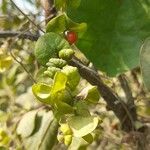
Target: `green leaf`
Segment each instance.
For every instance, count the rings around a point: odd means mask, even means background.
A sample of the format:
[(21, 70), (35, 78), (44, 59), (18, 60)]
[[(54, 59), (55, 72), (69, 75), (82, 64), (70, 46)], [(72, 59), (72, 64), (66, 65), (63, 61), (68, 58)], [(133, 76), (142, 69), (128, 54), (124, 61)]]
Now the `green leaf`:
[(63, 102), (68, 104), (71, 105), (72, 105), (73, 101), (73, 98), (70, 92), (66, 89), (62, 90), (56, 93), (52, 93), (51, 96), (52, 102), (55, 103), (56, 106), (59, 107), (57, 106), (59, 102)]
[(53, 121), (53, 116), (52, 112), (47, 112), (43, 110), (41, 111), (39, 111), (36, 118), (36, 123), (35, 121), (36, 126), (34, 131), (31, 136), (23, 139), (24, 145), (27, 150), (41, 150), (52, 149), (56, 141), (56, 137), (58, 128), (58, 122), (54, 119)]
[(147, 38), (144, 43), (141, 49), (140, 58), (140, 64), (142, 75), (144, 82), (144, 83), (148, 90), (150, 90), (150, 38)]
[(68, 123), (73, 132), (73, 135), (76, 137), (82, 137), (90, 133), (97, 127), (98, 123), (98, 118), (96, 117), (91, 117), (93, 116), (88, 117), (78, 116), (75, 116), (71, 117), (68, 121)]
[(70, 105), (64, 102), (58, 101), (56, 104), (57, 111), (63, 115), (66, 114), (73, 114), (74, 110)]
[(73, 9), (75, 9), (79, 7), (81, 0), (67, 0), (67, 7), (69, 7)]
[(86, 30), (87, 28), (87, 27), (86, 23), (77, 23), (73, 21), (65, 14), (62, 14), (58, 16), (49, 21), (46, 28), (46, 32), (51, 32), (62, 33), (66, 30), (69, 30), (77, 32), (79, 37), (80, 38)]
[(12, 62), (12, 57), (8, 55), (2, 54), (0, 54), (0, 73), (2, 73), (6, 71), (8, 68), (9, 70), (9, 68), (12, 64), (13, 60)]
[(40, 145), (39, 150), (48, 150), (52, 149), (52, 148), (54, 145), (56, 141), (57, 136), (56, 136), (58, 131), (58, 127), (59, 125), (57, 120), (55, 118), (49, 125), (49, 126), (43, 139), (41, 140), (43, 140), (41, 146)]
[(78, 33), (78, 37), (81, 38), (84, 33), (87, 29), (87, 24), (85, 23), (77, 23), (72, 20), (67, 16), (66, 17), (66, 29), (77, 32)]
[(27, 137), (31, 135), (35, 127), (35, 120), (37, 113), (37, 111), (31, 111), (27, 113), (22, 117), (22, 118), (19, 123), (17, 129), (17, 134), (21, 135), (22, 138)]
[(35, 55), (38, 61), (41, 65), (45, 66), (47, 62), (48, 62), (50, 58), (58, 56), (57, 55), (57, 54), (61, 49), (70, 48), (70, 46), (68, 42), (62, 37), (58, 34), (50, 32), (48, 33), (47, 33), (40, 37), (36, 43), (35, 48)]
[(60, 15), (54, 18), (49, 21), (46, 27), (46, 32), (51, 32), (60, 33), (64, 31), (65, 31), (66, 27), (66, 16), (63, 14)]
[(90, 116), (90, 112), (89, 112), (87, 104), (83, 101), (78, 101), (80, 102), (77, 102), (75, 106), (76, 110), (76, 113), (77, 115), (85, 117)]
[(90, 144), (92, 143), (94, 139), (93, 140), (93, 136), (90, 134), (88, 134), (83, 137), (82, 138)]
[(78, 42), (77, 45), (78, 47), (97, 68), (105, 72), (110, 76), (114, 76), (121, 73), (133, 68), (139, 65), (139, 52), (142, 41), (144, 39), (150, 34), (150, 18), (149, 20), (150, 3), (148, 3), (144, 0), (112, 0), (95, 0), (94, 2), (90, 0), (82, 0), (80, 5), (77, 9), (73, 10), (74, 9), (69, 8), (67, 13), (69, 17), (77, 22), (87, 22), (87, 31)]
[(8, 150), (6, 147), (0, 146), (0, 150)]
[(77, 9), (75, 8), (79, 7), (80, 3), (81, 0), (54, 0), (54, 4), (55, 6), (58, 10), (63, 9), (64, 10), (68, 7), (70, 7), (74, 9)]
[(100, 96), (96, 86), (88, 86), (82, 90), (78, 95), (79, 98), (88, 102), (93, 103), (97, 103), (99, 100)]
[(66, 74), (67, 76), (67, 83), (69, 87), (73, 90), (75, 89), (78, 84), (80, 80), (80, 76), (78, 72), (78, 69), (75, 67), (69, 66), (65, 66), (64, 68), (63, 66), (62, 72)]
[(55, 6), (58, 10), (63, 9), (67, 8), (66, 7), (66, 0), (54, 0), (54, 4)]
[(67, 80), (67, 76), (65, 74), (61, 72), (57, 72), (54, 77), (54, 83), (52, 87), (51, 92), (53, 94), (65, 89), (66, 87)]
[(33, 94), (34, 94), (37, 99), (43, 103), (50, 104), (51, 102), (50, 98), (51, 92), (51, 86), (48, 85), (43, 83), (36, 83), (38, 84), (34, 84), (32, 87)]
[(1, 128), (0, 129), (0, 147), (3, 146), (8, 146), (9, 143), (11, 139), (10, 138), (6, 131)]
[(64, 73), (60, 72), (57, 72), (55, 75), (54, 79), (54, 83), (51, 90), (51, 99), (55, 109), (60, 113), (62, 114), (71, 113), (73, 112), (73, 109), (69, 104), (73, 103), (72, 102), (72, 98), (73, 100), (72, 96), (68, 90), (66, 89), (67, 77)]
[(73, 137), (72, 140), (72, 142), (68, 149), (69, 150), (86, 150), (86, 148), (89, 144), (87, 141), (82, 138), (78, 137)]

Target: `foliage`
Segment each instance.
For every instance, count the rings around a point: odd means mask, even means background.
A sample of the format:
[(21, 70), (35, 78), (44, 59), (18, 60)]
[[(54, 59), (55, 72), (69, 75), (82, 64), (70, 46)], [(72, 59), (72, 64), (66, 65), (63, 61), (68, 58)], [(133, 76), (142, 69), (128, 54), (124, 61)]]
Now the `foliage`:
[(45, 65), (51, 57), (55, 57), (55, 56), (59, 50), (60, 51), (61, 49), (65, 49), (70, 47), (67, 41), (66, 41), (57, 34), (53, 33), (48, 33), (44, 35), (39, 38), (36, 44), (35, 49), (35, 55), (38, 61), (43, 65)]
[(93, 62), (96, 67), (105, 72), (110, 76), (114, 76), (133, 68), (137, 67), (139, 64), (139, 53), (142, 42), (150, 33), (150, 30), (148, 26), (150, 26), (149, 14), (150, 8), (150, 3), (144, 0), (136, 0), (138, 1), (130, 0), (95, 0), (94, 3), (90, 0), (82, 0), (80, 6), (76, 9), (72, 9), (68, 6), (68, 14), (70, 18), (78, 22), (83, 22), (83, 21), (87, 23), (87, 31), (78, 42), (77, 45), (88, 58)]
[(149, 60), (150, 48), (149, 50), (150, 43), (150, 39), (148, 38), (147, 38), (144, 43), (141, 49), (140, 57), (140, 61), (141, 69), (144, 81), (145, 84), (148, 90), (150, 90), (150, 85), (149, 74), (150, 76), (149, 67), (150, 63)]
[[(0, 77), (1, 81), (0, 88), (0, 149), (8, 150), (9, 148), (19, 150), (23, 149), (32, 150), (65, 149), (75, 150), (86, 149), (99, 149), (99, 145), (109, 149), (126, 149), (129, 145), (122, 142), (125, 133), (122, 132), (117, 118), (112, 112), (108, 112), (106, 104), (102, 101), (101, 92), (96, 86), (91, 85), (81, 77), (79, 68), (69, 65), (73, 58), (80, 58), (79, 62), (85, 59), (85, 64), (95, 72), (97, 71), (94, 66), (103, 71), (100, 75), (105, 84), (110, 87), (117, 93), (124, 104), (128, 103), (129, 95), (125, 95), (116, 77), (124, 72), (131, 69), (139, 65), (139, 51), (143, 41), (149, 34), (149, 11), (150, 5), (148, 1), (142, 0), (135, 1), (131, 0), (108, 0), (95, 0), (94, 2), (89, 0), (54, 0), (54, 5), (57, 11), (56, 16), (54, 15), (46, 25), (41, 21), (42, 15), (41, 13), (43, 9), (38, 1), (26, 0), (26, 3), (36, 8), (37, 12), (35, 14), (29, 10), (25, 13), (35, 22), (36, 26), (27, 19), (27, 16), (22, 16), (20, 12), (7, 0), (3, 0), (1, 5), (0, 12), (3, 16), (0, 16), (0, 27), (4, 30), (12, 30), (21, 31), (22, 35), (27, 32), (40, 36), (36, 42), (20, 39), (21, 36), (10, 38), (5, 38), (0, 41), (1, 46), (0, 51)], [(143, 90), (143, 86), (138, 82), (142, 80), (140, 74), (136, 73), (134, 83), (131, 75), (126, 74), (134, 95), (138, 115), (142, 118), (147, 119), (150, 113), (149, 108), (149, 95)], [(142, 74), (148, 90), (150, 85), (149, 80), (149, 37), (144, 43), (140, 55), (140, 62)], [(66, 31), (70, 31), (74, 33), (78, 36), (77, 42), (71, 43), (65, 36)], [(136, 129), (136, 134), (143, 126), (143, 122), (137, 121), (133, 123)], [(105, 75), (114, 76), (116, 78), (110, 78)], [(19, 64), (12, 60), (14, 58)], [(42, 31), (38, 31), (40, 27)], [(45, 33), (41, 32), (45, 29)], [(90, 60), (93, 64), (89, 63)]]

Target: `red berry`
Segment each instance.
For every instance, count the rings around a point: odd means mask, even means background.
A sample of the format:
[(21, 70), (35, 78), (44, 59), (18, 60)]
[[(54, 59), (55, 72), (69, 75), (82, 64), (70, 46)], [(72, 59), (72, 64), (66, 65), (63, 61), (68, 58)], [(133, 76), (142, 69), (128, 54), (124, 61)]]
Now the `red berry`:
[(75, 43), (77, 40), (77, 36), (76, 32), (72, 31), (65, 31), (65, 37), (67, 41), (71, 44)]

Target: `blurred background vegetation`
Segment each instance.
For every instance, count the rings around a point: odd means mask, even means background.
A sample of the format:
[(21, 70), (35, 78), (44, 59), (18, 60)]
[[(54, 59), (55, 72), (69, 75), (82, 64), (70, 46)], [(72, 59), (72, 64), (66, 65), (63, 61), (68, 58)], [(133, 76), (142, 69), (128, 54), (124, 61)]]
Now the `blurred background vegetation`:
[[(12, 38), (10, 37), (4, 38), (3, 39), (1, 35), (0, 40), (0, 150), (10, 149), (15, 150), (21, 150), (25, 148), (20, 138), (16, 133), (17, 124), (22, 116), (27, 112), (31, 110), (42, 109), (46, 109), (46, 107), (40, 103), (36, 102), (31, 90), (33, 82), (28, 73), (23, 69), (22, 64), (26, 69), (27, 71), (31, 73), (34, 78), (37, 73), (39, 67), (36, 61), (33, 53), (34, 49), (34, 42), (26, 39), (26, 40), (18, 38), (17, 36)], [(127, 134), (120, 130), (120, 127), (117, 119), (112, 112), (107, 111), (105, 102), (103, 100), (98, 103), (98, 105), (91, 110), (93, 114), (97, 114), (101, 116), (102, 120), (102, 124), (98, 127), (99, 133), (97, 139), (88, 149), (99, 150), (99, 149), (114, 150), (123, 150), (142, 149), (139, 145), (139, 140), (142, 147), (142, 141), (150, 139), (147, 131), (147, 136), (140, 135), (140, 133), (134, 134)], [(31, 33), (38, 36), (42, 32), (37, 28), (23, 15), (12, 5), (10, 1), (6, 0), (0, 0), (0, 31), (21, 31), (21, 33)], [(131, 88), (132, 94), (135, 100), (135, 104), (137, 108), (139, 122), (137, 122), (137, 128), (139, 128), (145, 123), (149, 124), (150, 120), (150, 96), (148, 92), (144, 89), (143, 84), (141, 77), (139, 68), (138, 68), (126, 73), (125, 76)], [(28, 0), (14, 0), (18, 6), (31, 20), (37, 24), (43, 29), (45, 25), (44, 13), (40, 3), (40, 1)], [(123, 91), (118, 78), (109, 78), (104, 74), (102, 74), (103, 80), (125, 100), (126, 95)], [(54, 149), (66, 149), (65, 146), (57, 143)], [(80, 84), (80, 88), (88, 83), (84, 80)], [(12, 54), (17, 59), (20, 63), (13, 59)], [(145, 149), (149, 147), (150, 149), (149, 144), (145, 145)]]

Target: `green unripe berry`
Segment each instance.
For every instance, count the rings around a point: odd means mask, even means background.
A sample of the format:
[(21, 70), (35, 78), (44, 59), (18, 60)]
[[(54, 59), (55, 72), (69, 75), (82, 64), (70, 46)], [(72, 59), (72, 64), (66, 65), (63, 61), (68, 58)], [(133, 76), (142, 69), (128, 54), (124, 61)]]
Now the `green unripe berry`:
[(74, 54), (74, 51), (71, 49), (63, 49), (59, 51), (59, 58), (61, 58), (68, 61), (69, 60), (71, 59)]
[(46, 65), (50, 67), (56, 67), (60, 68), (64, 67), (67, 63), (65, 60), (57, 58), (52, 58), (50, 59), (49, 60), (49, 61)]
[(71, 144), (72, 140), (72, 135), (65, 135), (64, 138), (64, 143), (67, 147), (68, 146)]
[(48, 68), (45, 72), (44, 70), (44, 74), (51, 78), (53, 78), (56, 72), (61, 71), (59, 68), (53, 67), (48, 67)]
[(72, 131), (68, 124), (61, 124), (60, 131), (65, 135), (71, 135), (72, 133)]

